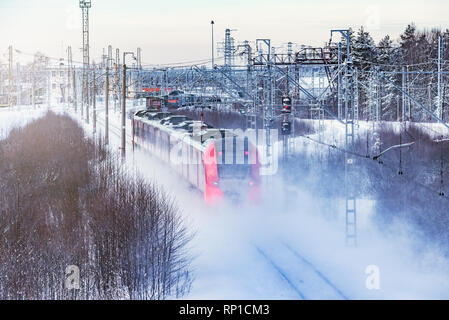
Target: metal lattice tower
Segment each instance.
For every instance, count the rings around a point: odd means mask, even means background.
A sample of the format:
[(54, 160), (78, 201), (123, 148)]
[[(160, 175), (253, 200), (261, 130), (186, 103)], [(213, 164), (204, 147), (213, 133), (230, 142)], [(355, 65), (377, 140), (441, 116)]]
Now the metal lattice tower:
[[(355, 152), (355, 129), (358, 118), (358, 104), (357, 71), (353, 66), (350, 51), (350, 30), (331, 30), (331, 40), (333, 33), (340, 33), (346, 41), (346, 58), (344, 62), (343, 80), (344, 84), (344, 94), (343, 98), (344, 102), (345, 145), (345, 175), (344, 179), (345, 195), (345, 237), (347, 246), (357, 246), (357, 189), (356, 185), (357, 179), (357, 173), (355, 167), (355, 159), (353, 155)], [(339, 46), (339, 67), (341, 62), (341, 46)]]
[[(245, 40), (242, 46), (245, 48), (245, 52), (247, 56), (246, 79), (246, 88), (247, 92), (251, 92), (253, 90), (253, 86), (255, 86), (255, 82), (253, 77), (252, 58), (252, 49), (249, 43), (249, 41)], [(257, 102), (254, 98), (252, 104), (249, 104), (246, 111), (246, 128), (248, 129), (257, 130)], [(254, 95), (257, 97), (257, 94)]]
[(406, 72), (406, 68), (404, 65), (402, 68), (402, 116), (401, 121), (406, 121), (406, 113), (407, 95), (406, 93), (407, 89), (407, 83)]
[[(338, 118), (341, 119), (343, 118), (343, 80), (342, 73), (338, 71), (337, 86), (337, 100), (338, 114)], [(338, 67), (340, 68), (342, 65), (342, 46), (340, 42), (338, 45)]]
[(345, 182), (346, 204), (346, 244), (349, 246), (357, 246), (357, 210), (356, 188), (355, 184), (357, 179), (355, 169), (355, 160), (353, 155), (355, 151), (355, 140), (356, 110), (357, 105), (356, 101), (358, 98), (357, 92), (354, 88), (354, 84), (357, 83), (357, 72), (353, 72), (352, 63), (349, 62), (347, 66), (346, 74), (346, 84), (345, 119), (345, 148), (347, 151), (345, 154)]
[(352, 73), (353, 71), (353, 88), (352, 88), (354, 96), (353, 99), (353, 117), (355, 128), (357, 129), (359, 125), (359, 89), (358, 74), (358, 70), (357, 68), (353, 68)]
[[(136, 89), (136, 93), (138, 93), (140, 95), (143, 90), (142, 87), (142, 71), (141, 48), (139, 48), (141, 47), (137, 48), (137, 74)], [(141, 105), (143, 100), (144, 99), (139, 98), (139, 104)]]
[(83, 110), (83, 104), (86, 103), (88, 109), (89, 102), (88, 93), (88, 83), (89, 61), (89, 10), (91, 7), (91, 0), (79, 0), (79, 6), (82, 10), (82, 22), (83, 44), (83, 81), (82, 86), (83, 98), (82, 103), (81, 110)]
[(115, 87), (115, 99), (114, 97), (115, 105), (115, 112), (117, 109), (117, 103), (119, 111), (121, 108), (121, 98), (120, 100), (121, 84), (120, 65), (120, 52), (118, 48), (116, 50), (116, 60), (115, 58), (116, 68)]
[(230, 68), (234, 64), (234, 60), (235, 42), (233, 37), (231, 37), (231, 30), (226, 28), (225, 33), (224, 54), (224, 62), (225, 66)]

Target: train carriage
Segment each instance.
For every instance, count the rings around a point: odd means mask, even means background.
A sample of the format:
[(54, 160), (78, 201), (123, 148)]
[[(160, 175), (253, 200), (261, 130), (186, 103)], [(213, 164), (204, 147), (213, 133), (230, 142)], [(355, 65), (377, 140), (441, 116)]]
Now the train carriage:
[(172, 167), (180, 175), (203, 194), (206, 202), (211, 205), (220, 203), (224, 200), (229, 200), (236, 203), (259, 203), (261, 183), (260, 174), (260, 166), (257, 149), (247, 137), (237, 135), (230, 131), (201, 126), (197, 126), (195, 130), (189, 131), (172, 126), (169, 118), (165, 118), (162, 125), (159, 118), (167, 115), (155, 113), (148, 117), (143, 113), (136, 112), (132, 120), (133, 143), (138, 146), (150, 152)]

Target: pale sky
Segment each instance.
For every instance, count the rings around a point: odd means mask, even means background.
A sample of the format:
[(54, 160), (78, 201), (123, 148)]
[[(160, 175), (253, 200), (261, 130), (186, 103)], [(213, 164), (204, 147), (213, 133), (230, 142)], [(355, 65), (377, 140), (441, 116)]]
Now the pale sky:
[[(173, 0), (166, 1), (134, 0), (92, 0), (92, 7), (90, 11), (90, 30), (91, 60), (99, 60), (103, 48), (110, 44), (115, 48), (132, 52), (138, 47), (142, 47), (142, 59), (144, 64), (159, 64), (207, 59), (211, 58), (211, 34), (210, 21), (215, 20), (215, 42), (222, 41), (225, 28), (236, 29), (233, 34), (237, 41), (249, 40), (253, 41), (257, 38), (270, 38), (274, 46), (281, 46), (290, 41), (299, 44), (322, 46), (330, 38), (330, 29), (358, 29), (362, 24), (372, 34), (377, 42), (386, 33), (396, 39), (409, 22), (414, 21), (418, 28), (430, 28), (434, 27), (449, 28), (449, 0), (368, 0), (364, 1), (346, 0), (333, 1), (329, 0), (191, 0), (187, 1)], [(72, 46), (74, 60), (80, 61), (82, 41), (81, 26), (81, 11), (78, 0), (0, 0), (0, 61), (5, 62), (7, 49), (9, 45), (24, 52), (34, 53), (38, 50), (52, 57), (66, 57), (66, 49), (68, 45)], [(23, 55), (16, 60), (24, 60), (28, 57)]]

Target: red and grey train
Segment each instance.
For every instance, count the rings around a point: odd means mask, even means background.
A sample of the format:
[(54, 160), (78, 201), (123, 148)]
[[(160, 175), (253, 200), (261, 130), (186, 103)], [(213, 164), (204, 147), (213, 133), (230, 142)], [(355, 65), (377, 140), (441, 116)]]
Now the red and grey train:
[(132, 131), (134, 144), (148, 151), (168, 164), (198, 190), (202, 193), (207, 204), (215, 205), (226, 200), (241, 204), (257, 204), (260, 200), (261, 187), (260, 164), (257, 149), (246, 136), (237, 135), (228, 130), (214, 128), (199, 121), (195, 121), (183, 116), (178, 116), (165, 112), (159, 112), (155, 110), (143, 110), (135, 113), (132, 120)]

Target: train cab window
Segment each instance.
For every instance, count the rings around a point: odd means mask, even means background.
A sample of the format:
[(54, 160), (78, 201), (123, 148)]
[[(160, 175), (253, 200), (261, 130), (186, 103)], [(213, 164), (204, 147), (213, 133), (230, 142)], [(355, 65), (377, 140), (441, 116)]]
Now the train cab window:
[(219, 157), (217, 166), (219, 178), (221, 180), (233, 179), (244, 180), (249, 180), (252, 176), (252, 166), (248, 160), (248, 138), (246, 137), (242, 140), (232, 136), (232, 143), (226, 144), (225, 139), (222, 139), (222, 142), (217, 151), (218, 153), (217, 157)]
[(237, 179), (242, 180), (251, 179), (252, 173), (252, 166), (247, 164), (219, 164), (218, 166), (217, 164), (218, 173), (220, 180), (225, 179)]
[(139, 117), (143, 116), (146, 111), (147, 110), (141, 110), (137, 112), (136, 111), (135, 116)]

